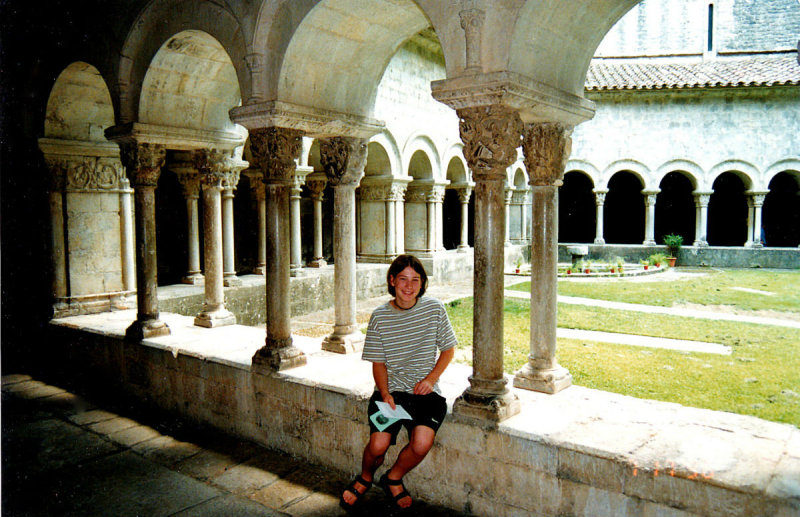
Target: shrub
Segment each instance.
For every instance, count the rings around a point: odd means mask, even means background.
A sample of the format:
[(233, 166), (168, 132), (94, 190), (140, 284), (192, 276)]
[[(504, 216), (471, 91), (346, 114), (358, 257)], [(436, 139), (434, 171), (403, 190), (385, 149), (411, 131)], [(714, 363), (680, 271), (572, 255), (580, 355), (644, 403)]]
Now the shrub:
[(683, 237), (680, 235), (672, 234), (668, 234), (663, 237), (664, 244), (668, 249), (670, 253), (673, 257), (677, 257), (682, 245), (683, 241)]

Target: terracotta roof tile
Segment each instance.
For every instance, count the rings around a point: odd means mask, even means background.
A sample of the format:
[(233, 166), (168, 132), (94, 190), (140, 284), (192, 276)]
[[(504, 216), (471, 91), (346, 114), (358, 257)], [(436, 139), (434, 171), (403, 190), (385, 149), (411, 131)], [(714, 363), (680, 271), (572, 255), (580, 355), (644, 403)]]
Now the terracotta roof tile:
[(593, 61), (589, 68), (585, 88), (591, 91), (614, 90), (635, 90), (755, 86), (800, 85), (800, 65), (795, 54), (775, 56), (765, 56), (737, 59), (708, 61), (696, 63), (613, 63), (605, 61)]

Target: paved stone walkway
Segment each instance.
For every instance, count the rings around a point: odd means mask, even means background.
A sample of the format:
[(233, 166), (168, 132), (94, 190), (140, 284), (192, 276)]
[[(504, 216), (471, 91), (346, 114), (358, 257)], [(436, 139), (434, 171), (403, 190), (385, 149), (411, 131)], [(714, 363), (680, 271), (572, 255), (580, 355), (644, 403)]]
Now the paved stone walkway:
[[(193, 429), (189, 424), (150, 412), (146, 416), (131, 409), (108, 409), (114, 405), (107, 402), (95, 404), (75, 394), (24, 375), (9, 375), (2, 378), (2, 514), (10, 516), (150, 516), (223, 517), (330, 516), (347, 515), (338, 505), (339, 492), (350, 480), (340, 473), (307, 463), (287, 455), (208, 430)], [(365, 499), (363, 515), (381, 516), (393, 514), (379, 488), (373, 488)], [(412, 515), (451, 517), (459, 514), (418, 501)]]

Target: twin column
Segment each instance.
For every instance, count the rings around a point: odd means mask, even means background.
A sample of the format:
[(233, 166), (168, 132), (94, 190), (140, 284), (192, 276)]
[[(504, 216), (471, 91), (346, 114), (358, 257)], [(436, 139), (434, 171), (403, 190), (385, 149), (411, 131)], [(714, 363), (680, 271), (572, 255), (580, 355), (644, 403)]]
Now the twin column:
[(505, 169), (515, 161), (517, 147), (522, 143), (533, 192), (532, 277), (531, 310), (531, 351), (529, 363), (516, 374), (514, 384), (518, 387), (553, 393), (571, 385), (571, 377), (568, 371), (558, 365), (555, 359), (556, 340), (557, 238), (557, 191), (570, 150), (570, 128), (557, 124), (523, 124), (517, 111), (501, 105), (493, 105), (458, 109), (461, 138), (464, 144), (464, 155), (472, 171), (475, 182), (475, 232), (473, 346), (473, 374), (469, 377), (470, 387), (454, 402), (454, 412), (472, 418), (498, 422), (519, 411), (518, 399), (508, 390), (503, 372), (503, 267), (506, 230), (504, 179)]

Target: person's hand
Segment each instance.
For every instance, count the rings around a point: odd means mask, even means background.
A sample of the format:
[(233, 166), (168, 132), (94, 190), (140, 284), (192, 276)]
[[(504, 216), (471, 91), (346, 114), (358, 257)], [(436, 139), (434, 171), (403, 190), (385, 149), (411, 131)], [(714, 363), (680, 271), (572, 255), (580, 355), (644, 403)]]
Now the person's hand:
[(390, 406), (393, 410), (396, 409), (396, 406), (392, 395), (387, 393), (386, 395), (382, 395), (383, 401), (384, 402), (390, 405)]
[(419, 395), (426, 395), (434, 391), (434, 384), (426, 378), (420, 381), (416, 384), (414, 388), (413, 393)]

